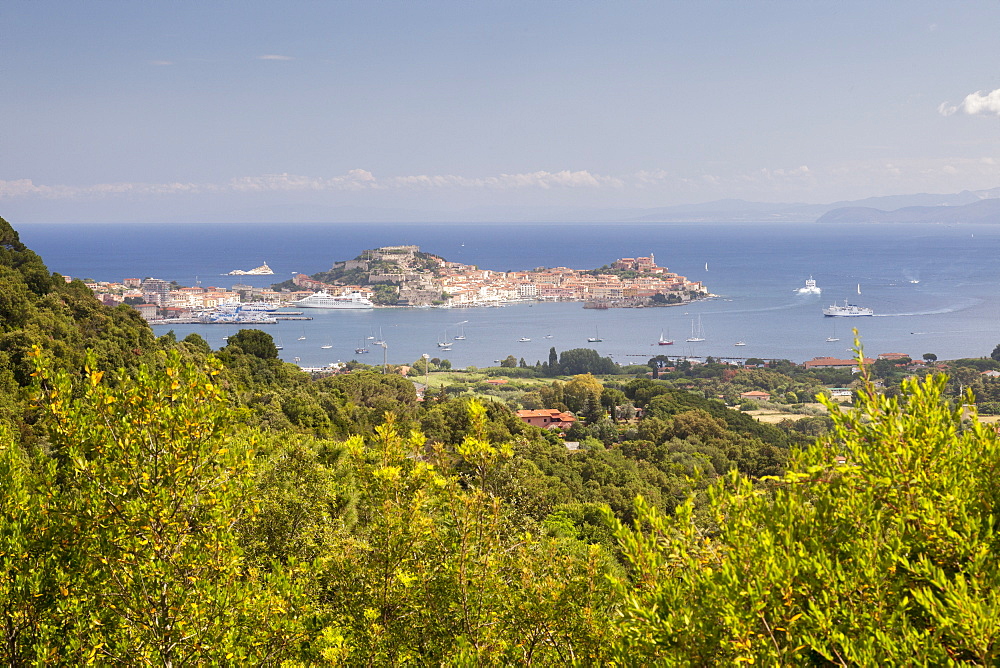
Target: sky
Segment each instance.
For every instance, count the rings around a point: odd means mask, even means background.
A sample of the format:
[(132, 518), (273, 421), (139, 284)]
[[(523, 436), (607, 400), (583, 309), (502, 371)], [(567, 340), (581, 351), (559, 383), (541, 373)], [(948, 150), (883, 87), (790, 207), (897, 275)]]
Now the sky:
[(378, 210), (401, 218), (468, 209), (502, 211), (509, 207), (651, 208), (735, 198), (761, 202), (824, 203), (884, 195), (988, 189), (1000, 184), (1000, 2), (761, 1), (499, 0), (495, 1), (365, 0), (234, 2), (172, 0), (168, 2), (5, 0), (0, 12), (0, 215), (13, 222), (88, 222), (233, 220), (255, 210), (285, 221), (337, 211), (363, 219)]

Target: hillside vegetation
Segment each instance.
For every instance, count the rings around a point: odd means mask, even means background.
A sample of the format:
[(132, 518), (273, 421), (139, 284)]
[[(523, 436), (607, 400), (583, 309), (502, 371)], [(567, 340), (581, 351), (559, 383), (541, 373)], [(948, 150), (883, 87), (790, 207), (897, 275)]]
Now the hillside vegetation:
[(81, 285), (52, 274), (0, 218), (0, 379), (4, 389), (0, 415), (0, 659), (6, 665), (64, 664), (385, 665), (701, 665), (996, 664), (1000, 576), (994, 522), (1000, 497), (1000, 438), (949, 399), (944, 375), (904, 381), (897, 393), (877, 393), (870, 378), (861, 382), (853, 412), (831, 409), (818, 439), (760, 422), (676, 384), (688, 377), (601, 380), (585, 370), (536, 383), (526, 393), (576, 413), (579, 450), (569, 450), (559, 434), (523, 424), (504, 400), (444, 390), (420, 399), (410, 379), (365, 369), (318, 380), (281, 361), (267, 333), (245, 329), (215, 352), (198, 336), (157, 338), (128, 307), (105, 308)]

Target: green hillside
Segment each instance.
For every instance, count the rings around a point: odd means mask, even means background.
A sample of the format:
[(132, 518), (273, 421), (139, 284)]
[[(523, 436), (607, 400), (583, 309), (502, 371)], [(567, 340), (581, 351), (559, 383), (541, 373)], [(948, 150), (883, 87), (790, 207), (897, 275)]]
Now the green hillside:
[[(944, 376), (908, 381), (890, 398), (863, 382), (852, 413), (829, 406), (831, 429), (814, 444), (790, 449), (789, 434), (664, 380), (620, 376), (605, 383), (585, 370), (506, 393), (574, 413), (578, 421), (564, 435), (522, 423), (502, 397), (441, 388), (420, 398), (410, 379), (355, 364), (351, 372), (317, 380), (279, 359), (269, 334), (244, 329), (215, 352), (198, 335), (156, 337), (131, 308), (101, 306), (82, 284), (53, 275), (0, 218), (0, 572), (0, 661), (7, 665), (737, 665), (994, 665), (998, 659), (1000, 569), (994, 523), (1000, 503), (1000, 437), (946, 397)], [(554, 374), (561, 366), (554, 352), (541, 374)]]

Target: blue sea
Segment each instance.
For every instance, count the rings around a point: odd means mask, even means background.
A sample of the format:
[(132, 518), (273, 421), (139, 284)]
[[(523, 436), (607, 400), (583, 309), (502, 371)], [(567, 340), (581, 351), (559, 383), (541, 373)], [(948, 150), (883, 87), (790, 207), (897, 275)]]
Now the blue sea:
[[(116, 281), (129, 277), (150, 277), (228, 287), (240, 281), (264, 287), (299, 272), (311, 274), (382, 245), (413, 244), (448, 259), (499, 271), (561, 266), (587, 270), (609, 264), (618, 258), (654, 255), (658, 264), (703, 284), (718, 297), (685, 306), (665, 308), (586, 310), (579, 303), (521, 304), (498, 308), (444, 309), (377, 309), (369, 311), (307, 311), (316, 319), (264, 327), (283, 347), (282, 358), (312, 367), (352, 359), (381, 364), (383, 349), (359, 357), (353, 350), (370, 336), (385, 338), (389, 363), (411, 363), (423, 354), (450, 359), (455, 366), (487, 366), (511, 354), (530, 363), (548, 358), (549, 349), (593, 348), (623, 364), (644, 362), (653, 355), (784, 358), (799, 362), (818, 356), (848, 357), (855, 326), (868, 356), (897, 351), (916, 357), (932, 352), (942, 359), (988, 356), (1000, 340), (1000, 225), (822, 225), (720, 224), (577, 225), (193, 224), (25, 224), (16, 226), (23, 242), (40, 254), (50, 269), (74, 277)], [(843, 300), (875, 309), (875, 318), (825, 318), (821, 308)], [(218, 348), (236, 328), (220, 325), (174, 326), (178, 338), (194, 330)], [(266, 261), (276, 273), (270, 277), (228, 277), (226, 271), (256, 267)], [(812, 275), (823, 295), (801, 295), (795, 292)], [(685, 343), (699, 318), (706, 341)], [(439, 352), (436, 343), (465, 333), (449, 352)], [(661, 334), (678, 342), (672, 347), (655, 345)], [(596, 334), (601, 343), (587, 343)]]

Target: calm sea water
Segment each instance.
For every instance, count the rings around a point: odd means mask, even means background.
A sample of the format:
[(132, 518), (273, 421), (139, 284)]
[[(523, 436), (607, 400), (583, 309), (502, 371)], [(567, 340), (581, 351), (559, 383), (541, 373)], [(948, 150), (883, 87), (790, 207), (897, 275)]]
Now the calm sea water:
[[(370, 335), (387, 340), (389, 362), (408, 363), (425, 353), (450, 359), (455, 365), (488, 365), (511, 354), (530, 363), (547, 359), (549, 348), (591, 347), (621, 363), (643, 362), (654, 354), (782, 358), (800, 362), (821, 355), (847, 357), (854, 326), (859, 329), (867, 355), (899, 351), (917, 357), (929, 352), (944, 358), (988, 356), (1000, 339), (1000, 226), (859, 226), (680, 224), (658, 225), (372, 225), (350, 224), (216, 225), (186, 224), (162, 225), (26, 224), (17, 227), (23, 241), (42, 256), (50, 270), (76, 277), (106, 280), (151, 276), (188, 284), (231, 286), (239, 280), (263, 287), (299, 272), (314, 274), (372, 247), (410, 243), (446, 258), (498, 271), (558, 266), (590, 270), (620, 258), (654, 254), (658, 264), (703, 283), (719, 298), (677, 308), (584, 310), (580, 304), (542, 304), (470, 309), (377, 309), (370, 311), (307, 312), (316, 319), (304, 323), (286, 322), (264, 328), (284, 345), (283, 357), (308, 366), (358, 358), (376, 364), (384, 358), (381, 347), (362, 357), (353, 352)], [(823, 318), (821, 307), (846, 299), (876, 311), (872, 318)], [(217, 348), (235, 328), (218, 325), (174, 326), (179, 337), (195, 330)], [(235, 278), (221, 275), (233, 269), (248, 269), (267, 261), (276, 276)], [(823, 290), (822, 296), (796, 294), (810, 274)], [(463, 332), (467, 340), (454, 342), (451, 352), (439, 352), (435, 343)], [(684, 343), (700, 317), (707, 341)], [(678, 342), (672, 347), (654, 345), (661, 332)], [(602, 343), (586, 342), (598, 333)]]

